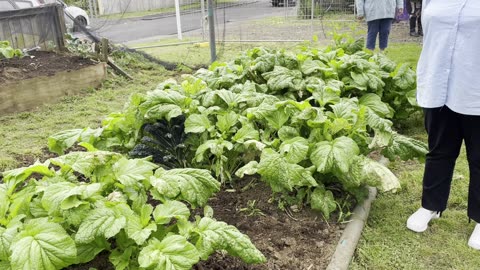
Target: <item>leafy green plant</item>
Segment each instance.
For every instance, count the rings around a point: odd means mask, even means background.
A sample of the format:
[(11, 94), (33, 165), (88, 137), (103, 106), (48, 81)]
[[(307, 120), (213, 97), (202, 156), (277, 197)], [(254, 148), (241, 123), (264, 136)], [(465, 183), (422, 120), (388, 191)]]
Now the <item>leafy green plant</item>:
[(320, 211), (327, 217), (338, 208), (332, 188), (340, 189), (358, 200), (364, 198), (367, 185), (376, 186), (385, 191), (399, 189), (398, 180), (389, 169), (367, 157), (374, 151), (381, 152), (391, 159), (423, 158), (427, 150), (425, 143), (398, 134), (392, 129), (393, 123), (418, 109), (410, 97), (415, 91), (414, 73), (408, 66), (396, 64), (382, 55), (373, 54), (362, 50), (361, 41), (337, 36), (335, 45), (321, 49), (304, 46), (296, 53), (258, 48), (249, 50), (230, 62), (224, 63), (214, 63), (207, 69), (201, 69), (193, 75), (184, 76), (183, 81), (168, 80), (146, 95), (133, 95), (123, 112), (111, 114), (98, 129), (80, 129), (62, 132), (49, 137), (50, 150), (60, 153), (78, 142), (88, 142), (98, 148), (128, 152), (142, 139), (142, 126), (164, 120), (168, 121), (180, 116), (186, 117), (184, 131), (189, 137), (184, 141), (192, 167), (211, 170), (223, 182), (232, 181), (234, 173), (239, 177), (246, 175), (259, 174), (262, 180), (269, 184), (281, 205), (306, 204)]
[(197, 216), (192, 220), (190, 209), (204, 206), (210, 196), (219, 190), (220, 184), (208, 171), (199, 169), (185, 169), (165, 170), (145, 159), (128, 159), (117, 153), (93, 150), (92, 152), (74, 152), (27, 167), (4, 172), (3, 181), (0, 185), (0, 263), (3, 269), (59, 269), (74, 264), (85, 263), (95, 258), (102, 250), (110, 253), (109, 259), (116, 269), (189, 269), (200, 260), (206, 260), (215, 250), (223, 250), (250, 263), (264, 262), (265, 258), (253, 245), (247, 236), (242, 234), (234, 227), (213, 219), (208, 207), (204, 217)]
[(22, 51), (18, 49), (13, 49), (8, 41), (0, 41), (0, 60), (3, 59), (10, 59), (16, 57), (23, 57), (24, 55)]

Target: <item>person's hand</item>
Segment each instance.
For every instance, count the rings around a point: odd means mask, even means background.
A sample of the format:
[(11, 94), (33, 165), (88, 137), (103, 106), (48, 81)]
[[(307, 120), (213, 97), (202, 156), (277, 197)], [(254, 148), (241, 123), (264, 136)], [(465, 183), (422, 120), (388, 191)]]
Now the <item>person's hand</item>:
[(404, 10), (403, 8), (399, 8), (398, 10), (398, 14), (403, 14)]

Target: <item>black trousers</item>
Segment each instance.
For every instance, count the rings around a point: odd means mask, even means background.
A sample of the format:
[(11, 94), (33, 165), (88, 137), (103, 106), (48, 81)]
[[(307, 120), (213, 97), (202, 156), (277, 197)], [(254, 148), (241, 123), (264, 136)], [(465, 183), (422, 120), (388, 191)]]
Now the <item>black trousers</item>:
[(422, 4), (420, 0), (420, 2), (410, 1), (407, 0), (407, 11), (410, 15), (409, 23), (410, 27), (410, 32), (412, 33), (416, 32), (416, 28), (418, 24), (418, 32), (419, 34), (423, 33), (422, 25), (421, 20)]
[(468, 198), (468, 217), (480, 224), (480, 116), (465, 115), (454, 112), (446, 106), (438, 108), (432, 108), (424, 109), (425, 117), (425, 125), (428, 135), (429, 154), (427, 154), (423, 184), (422, 207), (432, 211), (443, 211), (446, 209), (455, 163), (460, 151), (463, 140), (465, 142), (470, 173), (470, 180)]

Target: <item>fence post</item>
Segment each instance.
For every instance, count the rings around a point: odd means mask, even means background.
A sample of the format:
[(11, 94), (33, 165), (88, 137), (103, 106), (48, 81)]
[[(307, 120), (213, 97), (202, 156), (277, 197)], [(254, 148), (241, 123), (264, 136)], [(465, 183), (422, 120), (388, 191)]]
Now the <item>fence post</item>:
[(65, 49), (65, 40), (66, 26), (64, 18), (64, 7), (58, 4), (55, 6), (57, 17), (56, 15), (57, 19), (53, 19), (57, 25), (55, 25), (56, 43), (57, 46), (59, 51), (64, 51)]
[(208, 3), (208, 18), (209, 26), (210, 42), (211, 60), (212, 64), (216, 59), (216, 48), (215, 29), (214, 17), (213, 8), (213, 0), (208, 0), (207, 5)]
[(201, 6), (201, 18), (202, 34), (202, 39), (205, 40), (206, 33), (205, 24), (205, 4), (204, 0), (200, 0)]
[(177, 31), (178, 39), (182, 40), (183, 39), (182, 36), (181, 17), (180, 16), (180, 7), (179, 0), (175, 0), (176, 17)]

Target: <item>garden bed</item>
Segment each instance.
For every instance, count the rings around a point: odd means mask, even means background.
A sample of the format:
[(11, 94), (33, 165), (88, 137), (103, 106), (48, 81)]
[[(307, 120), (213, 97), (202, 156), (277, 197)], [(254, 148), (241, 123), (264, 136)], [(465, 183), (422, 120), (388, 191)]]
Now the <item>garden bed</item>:
[(104, 63), (98, 63), (91, 60), (75, 56), (64, 54), (58, 54), (51, 52), (39, 52), (31, 52), (31, 54), (20, 59), (0, 60), (0, 112), (4, 113), (26, 111), (44, 103), (51, 103), (56, 101), (66, 95), (71, 95), (78, 94), (81, 90), (92, 87), (98, 87), (105, 78), (106, 74), (106, 68)]

